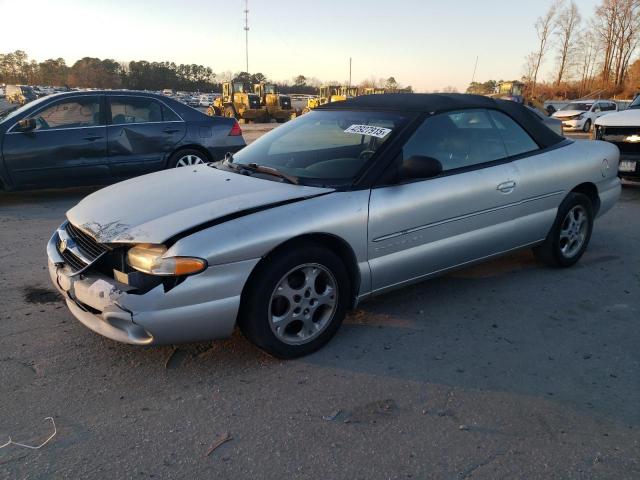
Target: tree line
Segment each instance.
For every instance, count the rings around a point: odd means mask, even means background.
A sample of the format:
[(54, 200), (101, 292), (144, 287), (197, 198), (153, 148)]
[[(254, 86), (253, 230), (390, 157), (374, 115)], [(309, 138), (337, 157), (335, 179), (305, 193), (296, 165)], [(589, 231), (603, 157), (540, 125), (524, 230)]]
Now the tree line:
[(0, 55), (0, 83), (76, 87), (107, 88), (124, 88), (158, 90), (166, 88), (195, 91), (213, 91), (219, 85), (211, 68), (194, 64), (176, 64), (172, 62), (162, 62), (134, 61), (127, 63), (118, 62), (112, 59), (103, 59), (91, 57), (85, 57), (68, 66), (63, 58), (49, 59), (39, 62), (30, 59), (24, 51), (19, 50)]
[[(602, 0), (589, 17), (584, 17), (574, 0), (553, 0), (548, 10), (536, 20), (534, 26), (537, 40), (535, 49), (526, 56), (521, 80), (525, 85), (526, 95), (533, 98), (581, 98), (591, 95), (603, 97), (610, 96), (632, 97), (640, 91), (640, 61), (633, 61), (636, 57), (640, 43), (640, 0)], [(499, 81), (491, 80), (487, 82), (475, 82), (469, 85), (468, 93), (493, 94)], [(547, 62), (555, 62), (548, 78), (542, 78), (542, 69)]]
[[(181, 91), (220, 92), (224, 81), (238, 80), (252, 84), (268, 80), (264, 73), (226, 72), (216, 75), (210, 67), (193, 64), (177, 64), (173, 62), (151, 62), (143, 60), (124, 63), (109, 59), (85, 57), (68, 66), (63, 58), (49, 59), (39, 62), (29, 58), (26, 52), (19, 50), (0, 55), (0, 84), (19, 84), (67, 87), (148, 90), (171, 89)], [(322, 83), (317, 79), (298, 74), (289, 82), (277, 82), (280, 91), (284, 93), (315, 94)], [(384, 88), (388, 91), (411, 91), (411, 87), (403, 87), (392, 77), (385, 79), (370, 79), (357, 86)], [(328, 82), (335, 86), (339, 82)]]

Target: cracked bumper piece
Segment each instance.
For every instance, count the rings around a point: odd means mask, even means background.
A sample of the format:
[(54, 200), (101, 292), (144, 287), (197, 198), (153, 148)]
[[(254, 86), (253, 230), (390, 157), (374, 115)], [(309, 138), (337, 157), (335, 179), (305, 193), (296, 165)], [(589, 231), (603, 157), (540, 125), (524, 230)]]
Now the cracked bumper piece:
[(138, 345), (158, 345), (218, 339), (230, 336), (235, 326), (243, 286), (259, 259), (209, 267), (205, 272), (187, 278), (181, 283), (166, 293), (162, 284), (144, 294), (137, 294), (130, 287), (104, 275), (89, 270), (74, 277), (56, 254), (54, 244), (53, 253), (49, 247), (49, 272), (52, 282), (64, 297), (70, 311), (81, 323), (98, 334), (120, 342)]

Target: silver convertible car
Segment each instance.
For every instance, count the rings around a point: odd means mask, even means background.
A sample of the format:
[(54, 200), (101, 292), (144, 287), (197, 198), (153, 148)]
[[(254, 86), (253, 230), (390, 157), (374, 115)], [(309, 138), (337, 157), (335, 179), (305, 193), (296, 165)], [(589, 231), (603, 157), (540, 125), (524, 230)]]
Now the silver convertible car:
[(605, 142), (572, 141), (559, 136), (524, 107), (513, 102), (468, 95), (401, 95), (368, 95), (323, 106), (268, 133), (249, 146), (219, 162), (149, 174), (96, 191), (74, 207), (48, 243), (49, 273), (74, 316), (91, 330), (117, 341), (140, 345), (188, 342), (227, 337), (237, 325), (249, 340), (275, 357), (290, 358), (308, 354), (325, 344), (338, 330), (348, 310), (368, 297), (517, 249), (532, 248), (542, 261), (556, 267), (569, 267), (581, 257), (589, 242), (595, 218), (612, 208), (620, 195), (618, 148)]

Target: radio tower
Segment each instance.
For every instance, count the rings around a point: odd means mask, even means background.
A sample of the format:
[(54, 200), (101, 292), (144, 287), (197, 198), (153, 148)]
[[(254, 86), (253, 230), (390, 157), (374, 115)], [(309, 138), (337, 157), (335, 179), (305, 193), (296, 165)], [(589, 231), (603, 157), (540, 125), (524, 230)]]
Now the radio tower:
[(249, 63), (248, 42), (248, 35), (249, 31), (248, 16), (249, 11), (248, 6), (248, 0), (245, 0), (245, 11), (244, 9), (245, 17), (245, 24), (244, 28), (245, 32), (245, 38), (246, 60), (246, 72), (249, 73)]

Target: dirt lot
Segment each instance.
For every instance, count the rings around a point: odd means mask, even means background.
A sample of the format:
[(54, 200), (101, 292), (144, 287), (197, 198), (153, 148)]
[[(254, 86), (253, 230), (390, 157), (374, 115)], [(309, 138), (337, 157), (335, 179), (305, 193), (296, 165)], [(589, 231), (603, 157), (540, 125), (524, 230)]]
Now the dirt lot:
[[(527, 251), (373, 299), (351, 314), (335, 339), (323, 350), (302, 360), (279, 362), (259, 352), (237, 334), (227, 341), (158, 348), (123, 346), (92, 333), (72, 318), (48, 282), (45, 243), (67, 209), (92, 190), (84, 189), (0, 195), (0, 445), (9, 438), (36, 445), (50, 434), (49, 415), (55, 419), (58, 435), (39, 451), (10, 446), (0, 449), (0, 478), (191, 478), (348, 479), (453, 478), (640, 478), (640, 190), (639, 186), (627, 186), (617, 207), (597, 222), (591, 246), (582, 261), (572, 269), (557, 272), (539, 265)], [(232, 438), (207, 456), (210, 446), (228, 432)], [(268, 125), (242, 126), (249, 138)]]

